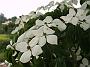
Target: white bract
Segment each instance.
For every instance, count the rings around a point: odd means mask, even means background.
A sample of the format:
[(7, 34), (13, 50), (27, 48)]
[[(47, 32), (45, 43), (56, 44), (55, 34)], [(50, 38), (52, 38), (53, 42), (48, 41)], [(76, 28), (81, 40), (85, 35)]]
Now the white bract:
[(37, 16), (35, 11), (31, 11), (29, 14), (31, 20), (32, 19), (37, 17)]
[(28, 30), (23, 33), (23, 34), (18, 37), (17, 41), (18, 43), (21, 42), (28, 42), (29, 38), (33, 38), (35, 33), (35, 31), (37, 28), (37, 26), (34, 26), (32, 27)]
[(36, 25), (40, 27), (40, 26), (44, 26), (45, 25), (49, 27), (57, 27), (60, 31), (64, 31), (66, 29), (66, 25), (59, 19), (56, 19), (52, 20), (54, 19), (50, 16), (47, 16), (43, 21), (38, 19), (37, 21), (36, 19)]
[(16, 19), (15, 24), (19, 24), (21, 22), (21, 18), (20, 17)]
[(74, 25), (77, 25), (79, 20), (78, 19), (75, 15), (76, 15), (76, 13), (74, 9), (72, 8), (69, 9), (69, 14), (66, 15), (68, 16), (61, 16), (60, 18), (64, 20), (66, 24), (67, 23), (70, 23)]
[[(77, 2), (78, 3), (74, 4), (75, 2), (74, 3), (72, 2), (73, 7), (76, 8), (80, 8), (81, 7), (80, 0), (77, 0)], [(75, 1), (76, 1), (76, 0), (72, 0)]]
[(52, 12), (53, 11), (57, 8), (58, 4), (54, 4), (54, 1), (51, 1), (48, 5), (39, 7), (40, 8), (37, 8), (36, 12), (40, 12), (40, 13), (44, 14), (48, 12)]
[(54, 27), (57, 27), (60, 31), (64, 31), (65, 30), (67, 26), (59, 19), (55, 19), (53, 20), (51, 25)]
[(39, 20), (35, 20), (37, 21), (35, 22), (37, 26), (40, 26), (38, 27), (45, 25), (50, 26), (52, 21), (53, 21), (53, 18), (51, 16), (47, 16), (43, 21), (38, 19)]
[(82, 59), (82, 58), (81, 54), (80, 56), (81, 48), (79, 47), (76, 53), (77, 58), (75, 59), (78, 61)]
[(49, 10), (53, 5), (54, 7), (54, 1), (51, 1), (49, 4), (44, 7), (44, 10)]
[[(90, 16), (86, 16), (86, 15), (88, 11), (89, 10), (77, 9), (77, 14), (76, 11), (72, 8), (69, 9), (69, 14), (66, 15), (68, 16), (61, 16), (60, 18), (64, 20), (66, 24), (67, 23), (70, 23), (74, 25), (80, 24), (81, 25), (79, 26), (85, 30), (87, 30), (90, 26)], [(85, 20), (85, 21), (84, 22), (84, 20)], [(85, 22), (87, 23), (84, 23)], [(84, 29), (84, 28), (85, 28), (86, 29)]]
[(30, 16), (28, 15), (23, 15), (22, 14), (21, 19), (23, 22), (28, 22), (30, 18)]
[(90, 67), (89, 62), (87, 58), (83, 58), (82, 60), (82, 64), (80, 64), (80, 67)]
[(86, 14), (84, 18), (83, 18), (81, 23), (80, 26), (82, 28), (85, 30), (89, 29), (90, 27), (90, 15), (86, 16)]
[[(37, 45), (38, 42), (35, 42), (35, 40), (33, 40), (34, 42), (28, 44), (28, 43), (25, 42), (20, 42), (20, 43), (18, 43), (15, 45), (15, 47), (17, 51), (23, 52), (23, 54), (21, 55), (20, 60), (22, 63), (26, 63), (30, 61), (31, 57), (33, 55), (33, 56), (37, 56), (40, 55), (43, 52), (41, 48), (39, 45)], [(31, 46), (33, 44), (34, 46), (33, 47)], [(35, 42), (35, 43), (34, 43)]]
[(89, 4), (90, 6), (90, 1), (86, 1), (82, 4), (81, 9), (86, 9)]
[(15, 34), (16, 33), (23, 28), (24, 28), (24, 24), (25, 23), (21, 22), (18, 27), (14, 28), (16, 29), (12, 31), (11, 34)]
[[(37, 30), (36, 31), (35, 36), (39, 38), (35, 39), (38, 40), (38, 45), (42, 46), (41, 47), (45, 45), (46, 44), (46, 40), (49, 44), (56, 44), (57, 46), (57, 36), (53, 34), (56, 32), (45, 25), (41, 27)], [(35, 42), (34, 41), (34, 43), (35, 43)], [(32, 44), (32, 46), (33, 46), (33, 45)]]

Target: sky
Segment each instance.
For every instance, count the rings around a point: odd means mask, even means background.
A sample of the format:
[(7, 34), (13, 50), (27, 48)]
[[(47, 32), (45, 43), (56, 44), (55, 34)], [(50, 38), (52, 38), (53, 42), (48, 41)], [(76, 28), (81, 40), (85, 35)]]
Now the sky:
[[(21, 15), (26, 15), (31, 12), (30, 11), (36, 10), (38, 7), (47, 5), (49, 2), (53, 0), (0, 0), (0, 13), (3, 13), (5, 15), (5, 17), (7, 17), (7, 18), (11, 18), (11, 17), (16, 16), (18, 17), (18, 16), (21, 16)], [(55, 0), (55, 1), (60, 1), (60, 0)], [(61, 1), (62, 1), (62, 0)]]

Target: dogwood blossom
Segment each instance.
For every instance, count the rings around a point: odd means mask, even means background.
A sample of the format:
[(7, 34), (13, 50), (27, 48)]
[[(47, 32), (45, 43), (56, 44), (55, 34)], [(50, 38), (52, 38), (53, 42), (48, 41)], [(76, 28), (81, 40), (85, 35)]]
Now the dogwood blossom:
[[(37, 30), (36, 31), (35, 36), (39, 36), (38, 37), (37, 39), (34, 39), (39, 42), (39, 44), (41, 47), (45, 45), (46, 43), (46, 41), (51, 44), (56, 44), (57, 46), (57, 36), (52, 34), (56, 33), (55, 32), (55, 31), (51, 29), (45, 25), (41, 27)], [(34, 40), (32, 41), (33, 43)], [(35, 43), (36, 42), (34, 42), (34, 43)]]
[(66, 29), (66, 25), (59, 19), (56, 19), (52, 20), (54, 19), (50, 16), (47, 16), (43, 21), (38, 19), (37, 21), (36, 19), (36, 25), (40, 27), (41, 26), (45, 25), (49, 27), (56, 27), (61, 31), (65, 30)]
[(55, 27), (57, 27), (60, 31), (64, 31), (65, 30), (67, 26), (59, 19), (54, 19), (52, 22), (52, 26)]
[(64, 20), (66, 24), (67, 23), (70, 23), (74, 25), (77, 25), (78, 21), (78, 18), (74, 15), (76, 15), (76, 13), (74, 9), (70, 8), (69, 10), (69, 14), (66, 15), (68, 16), (61, 16), (60, 18)]
[(21, 18), (22, 22), (28, 22), (30, 18), (30, 16), (28, 15), (22, 15)]
[(21, 22), (21, 18), (20, 17), (16, 19), (15, 24), (19, 24)]
[(37, 17), (44, 14), (42, 14), (42, 13), (37, 11), (35, 12), (36, 11), (31, 11), (29, 14), (29, 18), (32, 19)]
[(82, 56), (80, 55), (81, 51), (81, 48), (79, 47), (76, 53), (77, 58), (75, 59), (78, 61), (82, 59)]
[(35, 31), (37, 28), (37, 26), (34, 26), (32, 27), (28, 30), (18, 37), (17, 41), (18, 43), (21, 42), (28, 42), (29, 38), (35, 37), (34, 36)]
[(86, 1), (82, 4), (81, 9), (86, 9), (89, 4), (90, 6), (90, 1)]
[(39, 20), (35, 20), (37, 21), (35, 22), (38, 27), (39, 25), (39, 27), (44, 25), (51, 26), (51, 21), (52, 23), (53, 19), (51, 16), (47, 16), (43, 21), (38, 19)]
[(82, 60), (82, 64), (80, 64), (80, 67), (90, 67), (89, 62), (87, 58), (83, 58)]
[(84, 20), (89, 21), (89, 19), (84, 19), (89, 16), (86, 16), (86, 15), (88, 11), (89, 10), (77, 9), (77, 14), (76, 11), (74, 9), (70, 8), (69, 10), (69, 14), (66, 15), (68, 16), (61, 16), (60, 18), (64, 20), (66, 24), (67, 23), (70, 23), (74, 25), (76, 25), (83, 22), (80, 22)]
[(53, 5), (54, 7), (54, 1), (51, 1), (49, 4), (44, 7), (44, 10), (49, 10)]
[(24, 24), (25, 23), (21, 22), (18, 27), (14, 28), (16, 29), (12, 31), (11, 34), (15, 34), (16, 33), (23, 28), (24, 28)]
[(80, 8), (81, 7), (80, 0), (78, 0), (77, 1), (76, 5), (75, 2), (76, 0), (72, 0), (74, 1), (74, 3), (72, 2), (73, 7), (76, 8)]
[(36, 12), (42, 12), (40, 13), (44, 14), (48, 12), (51, 12), (55, 10), (57, 8), (58, 4), (54, 4), (54, 1), (51, 1), (48, 5), (39, 7), (40, 8), (37, 8)]
[(86, 16), (85, 14), (85, 17), (81, 20), (83, 20), (81, 24), (80, 23), (80, 27), (84, 29), (85, 30), (89, 29), (90, 27), (90, 15)]
[[(22, 63), (26, 63), (30, 61), (32, 54), (34, 56), (38, 56), (39, 55), (43, 52), (40, 46), (38, 45), (36, 45), (36, 42), (35, 44), (32, 48), (31, 45), (34, 43), (27, 44), (29, 43), (23, 42), (19, 42), (21, 43), (17, 43), (15, 46), (16, 50), (22, 52), (23, 52), (23, 53), (20, 58), (20, 60)], [(33, 41), (35, 42), (35, 40)]]

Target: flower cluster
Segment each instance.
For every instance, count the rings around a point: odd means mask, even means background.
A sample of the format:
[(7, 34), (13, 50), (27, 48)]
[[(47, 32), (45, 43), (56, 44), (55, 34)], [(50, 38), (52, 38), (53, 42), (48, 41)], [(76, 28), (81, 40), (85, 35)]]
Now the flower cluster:
[[(15, 21), (15, 24), (18, 24), (19, 26), (15, 28), (16, 29), (12, 31), (11, 34), (14, 34), (18, 32), (23, 28), (24, 28), (24, 23), (27, 23), (28, 21), (33, 19), (33, 18), (38, 18), (34, 21), (36, 22), (32, 22), (36, 24), (32, 26), (28, 29), (28, 30), (21, 34), (17, 39), (18, 40), (14, 42), (14, 45), (11, 40), (10, 43), (11, 44), (7, 46), (7, 49), (9, 49), (9, 48), (15, 51), (15, 53), (11, 56), (16, 56), (18, 53), (19, 51), (21, 54), (19, 60), (20, 62), (24, 63), (31, 62), (32, 58), (32, 57), (36, 57), (36, 58), (42, 55), (44, 51), (43, 50), (42, 48), (46, 45), (49, 44), (58, 46), (58, 45), (60, 42), (60, 38), (55, 34), (56, 32), (55, 28), (56, 30), (57, 28), (60, 32), (64, 32), (64, 34), (61, 36), (63, 36), (68, 33), (65, 32), (63, 31), (67, 31), (68, 25), (68, 24), (72, 24), (74, 26), (80, 26), (81, 29), (85, 31), (89, 29), (90, 27), (90, 15), (88, 15), (86, 14), (90, 11), (85, 9), (88, 7), (86, 6), (90, 5), (90, 1), (86, 1), (86, 2), (82, 4), (82, 7), (80, 4), (80, 0), (78, 0), (78, 4), (76, 5), (75, 4), (70, 1), (72, 0), (64, 2), (63, 2), (60, 4), (59, 2), (55, 3), (53, 2), (55, 1), (51, 1), (48, 5), (39, 7), (40, 8), (37, 8), (36, 12), (32, 11), (29, 15), (24, 15), (19, 18)], [(45, 16), (44, 19), (40, 20), (42, 19), (36, 17), (39, 17), (41, 15), (43, 16), (45, 13), (50, 12), (54, 12), (55, 9), (59, 10), (60, 8), (61, 14), (65, 8), (65, 5), (68, 9), (68, 11), (67, 15), (62, 16), (64, 15), (59, 16), (59, 18), (54, 18), (50, 15)], [(79, 46), (80, 47), (74, 50), (72, 50), (73, 54), (75, 52), (76, 59), (74, 60), (80, 61), (82, 59), (81, 52), (81, 47)], [(84, 58), (82, 61), (82, 64), (80, 64), (80, 67), (87, 66), (89, 67), (90, 66), (87, 60), (87, 59)], [(79, 7), (76, 6), (78, 6), (79, 4)]]
[[(43, 52), (41, 48), (42, 47), (46, 44), (46, 42), (50, 44), (57, 45), (58, 43), (58, 38), (55, 34), (54, 36), (55, 31), (49, 28), (52, 27), (57, 27), (60, 31), (64, 31), (66, 29), (66, 25), (59, 19), (56, 19), (52, 20), (54, 19), (50, 16), (47, 16), (43, 21), (38, 19), (37, 19), (35, 23), (36, 23), (36, 25), (32, 27), (24, 33), (19, 37), (16, 43), (15, 48), (17, 51), (23, 52), (22, 56), (21, 56), (20, 60), (22, 63), (26, 63), (26, 62), (30, 61), (31, 56), (34, 55), (32, 56), (37, 56), (41, 54)], [(30, 41), (28, 40), (31, 39)]]

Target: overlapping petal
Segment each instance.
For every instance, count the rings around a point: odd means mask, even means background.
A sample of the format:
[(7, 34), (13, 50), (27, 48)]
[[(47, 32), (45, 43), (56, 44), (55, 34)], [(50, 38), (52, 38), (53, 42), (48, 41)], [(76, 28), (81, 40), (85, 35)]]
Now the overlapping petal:
[(21, 43), (17, 43), (15, 46), (16, 50), (20, 51), (21, 52), (25, 52), (29, 49), (27, 49), (28, 44), (25, 42), (19, 42)]
[(48, 35), (46, 36), (47, 40), (48, 43), (57, 45), (57, 36), (55, 35)]
[(31, 47), (32, 53), (33, 56), (37, 56), (41, 54), (43, 52), (40, 46), (38, 45), (34, 46), (32, 49)]
[(31, 51), (29, 50), (25, 52), (24, 52), (20, 58), (20, 60), (22, 63), (26, 63), (30, 61), (31, 57)]

